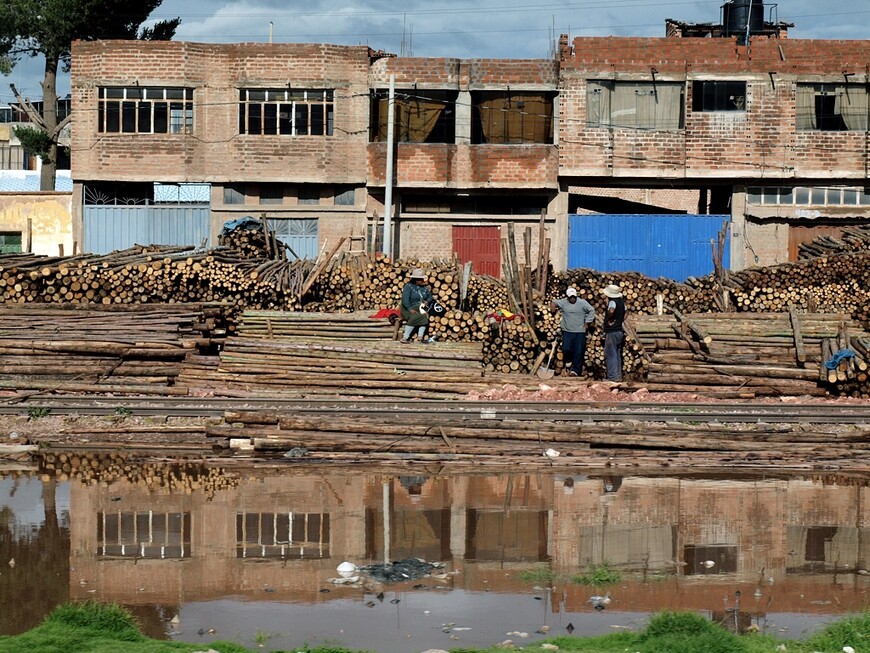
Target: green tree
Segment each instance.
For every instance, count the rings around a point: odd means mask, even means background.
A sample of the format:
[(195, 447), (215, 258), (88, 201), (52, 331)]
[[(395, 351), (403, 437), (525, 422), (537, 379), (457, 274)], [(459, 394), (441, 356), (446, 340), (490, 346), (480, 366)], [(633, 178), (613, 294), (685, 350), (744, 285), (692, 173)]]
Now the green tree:
[(59, 135), (69, 121), (70, 115), (58, 122), (57, 109), (57, 70), (69, 71), (71, 43), (75, 40), (134, 39), (155, 40), (171, 40), (180, 22), (179, 18), (159, 22), (153, 26), (142, 28), (142, 24), (154, 10), (162, 4), (162, 0), (140, 0), (133, 2), (126, 0), (1, 0), (0, 5), (0, 71), (8, 70), (17, 60), (41, 55), (45, 57), (44, 77), (41, 83), (43, 92), (41, 113), (27, 98), (22, 97), (14, 85), (10, 85), (19, 105), (27, 114), (32, 124), (31, 129), (16, 130), (16, 134), (27, 147), (42, 158), (41, 190), (54, 190)]

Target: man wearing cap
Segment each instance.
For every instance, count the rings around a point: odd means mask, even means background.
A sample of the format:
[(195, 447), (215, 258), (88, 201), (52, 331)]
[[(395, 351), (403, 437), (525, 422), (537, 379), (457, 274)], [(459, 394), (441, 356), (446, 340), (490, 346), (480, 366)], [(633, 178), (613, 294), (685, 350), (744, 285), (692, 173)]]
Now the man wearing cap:
[(595, 317), (595, 310), (586, 300), (578, 298), (576, 289), (570, 286), (566, 291), (565, 299), (551, 300), (550, 305), (551, 310), (557, 310), (561, 311), (562, 348), (566, 362), (570, 362), (569, 376), (582, 376), (586, 348), (587, 330), (594, 321)]
[(606, 380), (617, 382), (622, 381), (624, 332), (623, 328), (626, 312), (626, 306), (619, 285), (610, 284), (601, 291), (609, 299), (603, 322), (603, 329), (605, 337), (604, 350), (606, 369)]
[(419, 341), (423, 343), (432, 342), (425, 335), (429, 322), (428, 307), (432, 304), (433, 296), (426, 282), (426, 277), (422, 269), (417, 268), (412, 271), (408, 282), (403, 287), (400, 311), (400, 315), (406, 324), (401, 342), (406, 344), (412, 341), (413, 332), (417, 328)]

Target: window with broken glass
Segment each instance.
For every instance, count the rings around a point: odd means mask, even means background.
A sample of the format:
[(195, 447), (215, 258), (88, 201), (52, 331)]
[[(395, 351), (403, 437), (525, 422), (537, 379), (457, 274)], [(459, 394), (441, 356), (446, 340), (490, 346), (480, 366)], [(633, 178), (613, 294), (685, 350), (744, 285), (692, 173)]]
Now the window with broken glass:
[(841, 131), (868, 131), (868, 90), (864, 84), (847, 84), (843, 83), (825, 84), (812, 83), (814, 84), (798, 84), (796, 90), (796, 126), (798, 130)]
[(588, 80), (587, 85), (587, 109), (586, 126), (591, 128), (610, 127), (656, 130), (675, 130), (684, 128), (684, 84), (668, 82), (628, 82), (608, 80)]
[(692, 112), (746, 111), (746, 81), (703, 81), (699, 80), (693, 82), (692, 91)]
[[(394, 137), (397, 142), (422, 143), (455, 143), (455, 105), (458, 92), (435, 90), (410, 90), (396, 92), (394, 98)], [(389, 99), (387, 90), (380, 89), (372, 92), (371, 101), (370, 141), (375, 142), (383, 142), (387, 140), (388, 131)]]
[(511, 92), (475, 92), (471, 93), (472, 107), (472, 144), (510, 144), (553, 143), (553, 94), (538, 92)]
[(137, 87), (103, 87), (98, 90), (98, 131), (102, 133), (191, 134), (193, 129), (193, 88), (180, 88)]
[(241, 89), (239, 97), (239, 133), (253, 135), (329, 136), (333, 135), (334, 123), (334, 92), (330, 90), (258, 89)]

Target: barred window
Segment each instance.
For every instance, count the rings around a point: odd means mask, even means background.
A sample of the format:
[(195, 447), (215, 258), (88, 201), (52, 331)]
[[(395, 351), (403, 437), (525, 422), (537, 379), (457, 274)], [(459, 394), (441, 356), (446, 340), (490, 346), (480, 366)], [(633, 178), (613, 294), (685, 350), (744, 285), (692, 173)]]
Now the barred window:
[(241, 89), (239, 100), (239, 134), (266, 135), (327, 136), (333, 135), (334, 119), (334, 92), (329, 90), (253, 89)]
[(191, 516), (189, 512), (179, 513), (164, 513), (152, 511), (138, 511), (120, 512), (99, 512), (97, 516), (97, 526), (98, 556), (148, 558), (187, 558), (191, 556)]
[(238, 558), (319, 559), (330, 557), (330, 513), (273, 513), (241, 512), (236, 514), (236, 554)]
[(98, 131), (104, 133), (192, 133), (193, 125), (193, 89), (184, 88), (132, 87), (105, 87), (98, 90)]

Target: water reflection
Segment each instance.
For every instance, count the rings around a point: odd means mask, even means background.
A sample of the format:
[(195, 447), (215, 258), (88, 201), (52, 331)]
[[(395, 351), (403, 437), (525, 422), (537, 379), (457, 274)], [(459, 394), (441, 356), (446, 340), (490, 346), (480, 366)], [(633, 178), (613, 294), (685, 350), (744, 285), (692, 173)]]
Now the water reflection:
[[(325, 641), (386, 652), (492, 644), (527, 633), (528, 639), (566, 632), (569, 623), (578, 635), (611, 632), (613, 627), (641, 627), (648, 613), (666, 608), (699, 610), (735, 631), (758, 628), (798, 638), (823, 619), (868, 608), (870, 543), (867, 478), (828, 477), (735, 479), (551, 474), (440, 474), (421, 469), (362, 473), (321, 467), (220, 468), (201, 464), (137, 465), (114, 456), (67, 461), (49, 460), (38, 473), (9, 472), (0, 484), (0, 589), (5, 600), (0, 634), (14, 634), (36, 625), (53, 606), (68, 599), (111, 601), (132, 607), (150, 636), (190, 640), (235, 639), (248, 644), (268, 634), (272, 648)], [(415, 557), (447, 563), (444, 575), (387, 586), (369, 580), (349, 587), (332, 583), (343, 560), (362, 564)], [(621, 574), (619, 582), (607, 587), (589, 587), (572, 579), (597, 567)], [(612, 593), (605, 610), (595, 610), (590, 595)], [(14, 494), (35, 484), (41, 489), (27, 504)], [(56, 508), (58, 489), (68, 497), (68, 513)]]

